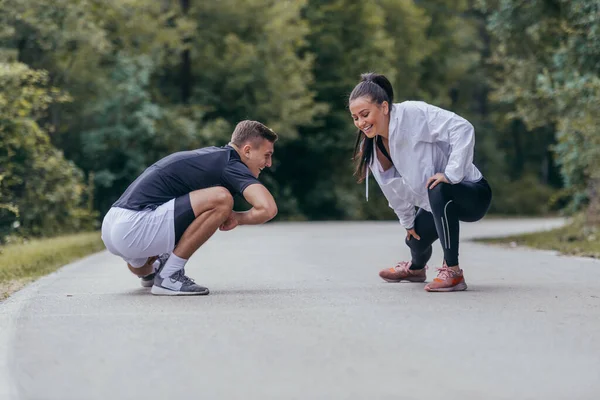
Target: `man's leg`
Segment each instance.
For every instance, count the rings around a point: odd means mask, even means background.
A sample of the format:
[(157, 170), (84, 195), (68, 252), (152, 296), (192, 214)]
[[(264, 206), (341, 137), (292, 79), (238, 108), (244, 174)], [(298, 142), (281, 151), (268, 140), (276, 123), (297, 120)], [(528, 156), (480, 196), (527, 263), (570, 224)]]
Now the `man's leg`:
[(157, 275), (152, 290), (153, 294), (165, 295), (208, 294), (208, 289), (197, 285), (183, 274), (184, 267), (191, 255), (214, 234), (220, 225), (229, 217), (233, 207), (233, 199), (228, 190), (222, 187), (213, 187), (192, 192), (188, 195), (195, 218), (184, 232), (171, 255)]
[(170, 255), (170, 253), (164, 253), (158, 256), (149, 257), (143, 267), (138, 268), (134, 268), (131, 264), (127, 263), (129, 270), (142, 279), (140, 281), (142, 287), (150, 288), (153, 286), (155, 277), (158, 270), (162, 268), (166, 262)]
[(127, 265), (130, 271), (135, 275), (141, 278), (149, 275), (153, 273), (154, 269), (153, 265), (156, 260), (158, 257), (157, 256), (153, 256), (148, 258), (146, 264), (140, 267), (133, 267), (131, 264), (127, 263)]
[(173, 254), (185, 259), (189, 259), (194, 252), (212, 236), (223, 222), (228, 218), (232, 211), (233, 207), (233, 199), (228, 190), (222, 187), (215, 187), (196, 191), (190, 193), (190, 202), (196, 218), (184, 232), (181, 238), (174, 249)]

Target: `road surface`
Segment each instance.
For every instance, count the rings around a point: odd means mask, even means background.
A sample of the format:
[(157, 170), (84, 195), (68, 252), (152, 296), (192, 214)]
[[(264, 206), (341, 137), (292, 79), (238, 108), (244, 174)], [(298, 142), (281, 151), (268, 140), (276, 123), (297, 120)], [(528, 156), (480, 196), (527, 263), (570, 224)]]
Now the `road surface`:
[[(600, 261), (557, 255), (553, 252), (469, 243), (468, 238), (507, 234), (558, 226), (561, 220), (496, 220), (462, 225), (461, 260), (469, 290), (455, 293), (426, 293), (421, 283), (388, 284), (379, 279), (377, 271), (409, 256), (403, 241), (403, 230), (396, 222), (366, 223), (276, 223), (218, 233), (188, 262), (187, 274), (212, 290), (206, 297), (156, 297), (143, 289), (118, 258), (104, 251), (67, 266), (21, 290), (0, 305), (0, 399), (64, 400), (109, 399), (474, 399), (598, 399), (600, 389)], [(437, 243), (427, 276), (430, 281), (441, 264), (441, 251)]]

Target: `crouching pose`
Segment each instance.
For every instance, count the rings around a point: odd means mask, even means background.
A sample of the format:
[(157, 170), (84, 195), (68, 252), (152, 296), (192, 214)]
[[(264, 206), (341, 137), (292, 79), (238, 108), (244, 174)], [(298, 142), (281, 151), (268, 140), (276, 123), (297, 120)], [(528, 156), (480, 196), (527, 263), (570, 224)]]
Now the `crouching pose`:
[[(236, 126), (229, 144), (222, 147), (210, 147), (174, 153), (151, 165), (130, 185), (105, 216), (102, 226), (102, 240), (109, 251), (125, 260), (130, 271), (142, 279), (142, 285), (146, 287), (152, 286), (151, 293), (157, 295), (204, 295), (209, 293), (208, 289), (197, 284), (186, 276), (184, 268), (188, 260), (217, 230), (228, 231), (239, 225), (252, 224), (261, 224), (270, 220), (277, 214), (277, 206), (271, 194), (258, 180), (260, 172), (271, 165), (277, 134), (259, 122), (245, 120)], [(233, 212), (233, 197), (240, 193), (252, 207), (248, 212)]]
[(380, 271), (380, 277), (389, 282), (424, 282), (426, 278), (426, 265), (432, 254), (432, 244), (439, 239), (444, 255), (444, 261), (436, 278), (425, 286), (425, 290), (434, 292), (460, 291), (468, 288), (458, 259), (459, 233), (459, 221), (474, 222), (484, 217), (490, 205), (492, 194), (489, 184), (473, 163), (475, 135), (473, 126), (465, 119), (451, 112), (420, 101), (407, 101), (394, 104), (392, 87), (386, 76), (371, 73), (365, 74), (349, 96), (349, 107), (355, 126), (359, 129), (355, 148), (356, 172), (360, 180), (367, 178), (367, 191), (369, 168), (406, 231), (406, 243), (411, 250), (412, 259)]

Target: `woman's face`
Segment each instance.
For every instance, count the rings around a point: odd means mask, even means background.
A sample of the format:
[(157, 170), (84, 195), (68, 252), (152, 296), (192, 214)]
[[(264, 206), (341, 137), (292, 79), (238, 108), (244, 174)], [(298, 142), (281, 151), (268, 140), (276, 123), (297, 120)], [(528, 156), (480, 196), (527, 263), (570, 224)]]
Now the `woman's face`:
[(385, 101), (379, 105), (366, 96), (365, 96), (354, 99), (349, 103), (349, 107), (355, 126), (365, 134), (369, 138), (373, 138), (377, 135), (387, 131), (388, 121), (387, 117), (389, 109), (389, 104)]

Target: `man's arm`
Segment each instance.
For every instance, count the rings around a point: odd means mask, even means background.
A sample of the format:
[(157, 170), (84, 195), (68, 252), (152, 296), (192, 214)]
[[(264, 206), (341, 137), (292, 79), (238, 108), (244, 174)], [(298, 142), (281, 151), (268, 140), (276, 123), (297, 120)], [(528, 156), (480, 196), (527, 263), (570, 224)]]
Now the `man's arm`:
[(246, 212), (236, 212), (234, 213), (239, 225), (253, 225), (265, 223), (275, 217), (278, 211), (277, 206), (273, 197), (263, 184), (251, 184), (244, 190), (242, 194), (246, 201), (252, 205), (252, 209)]

